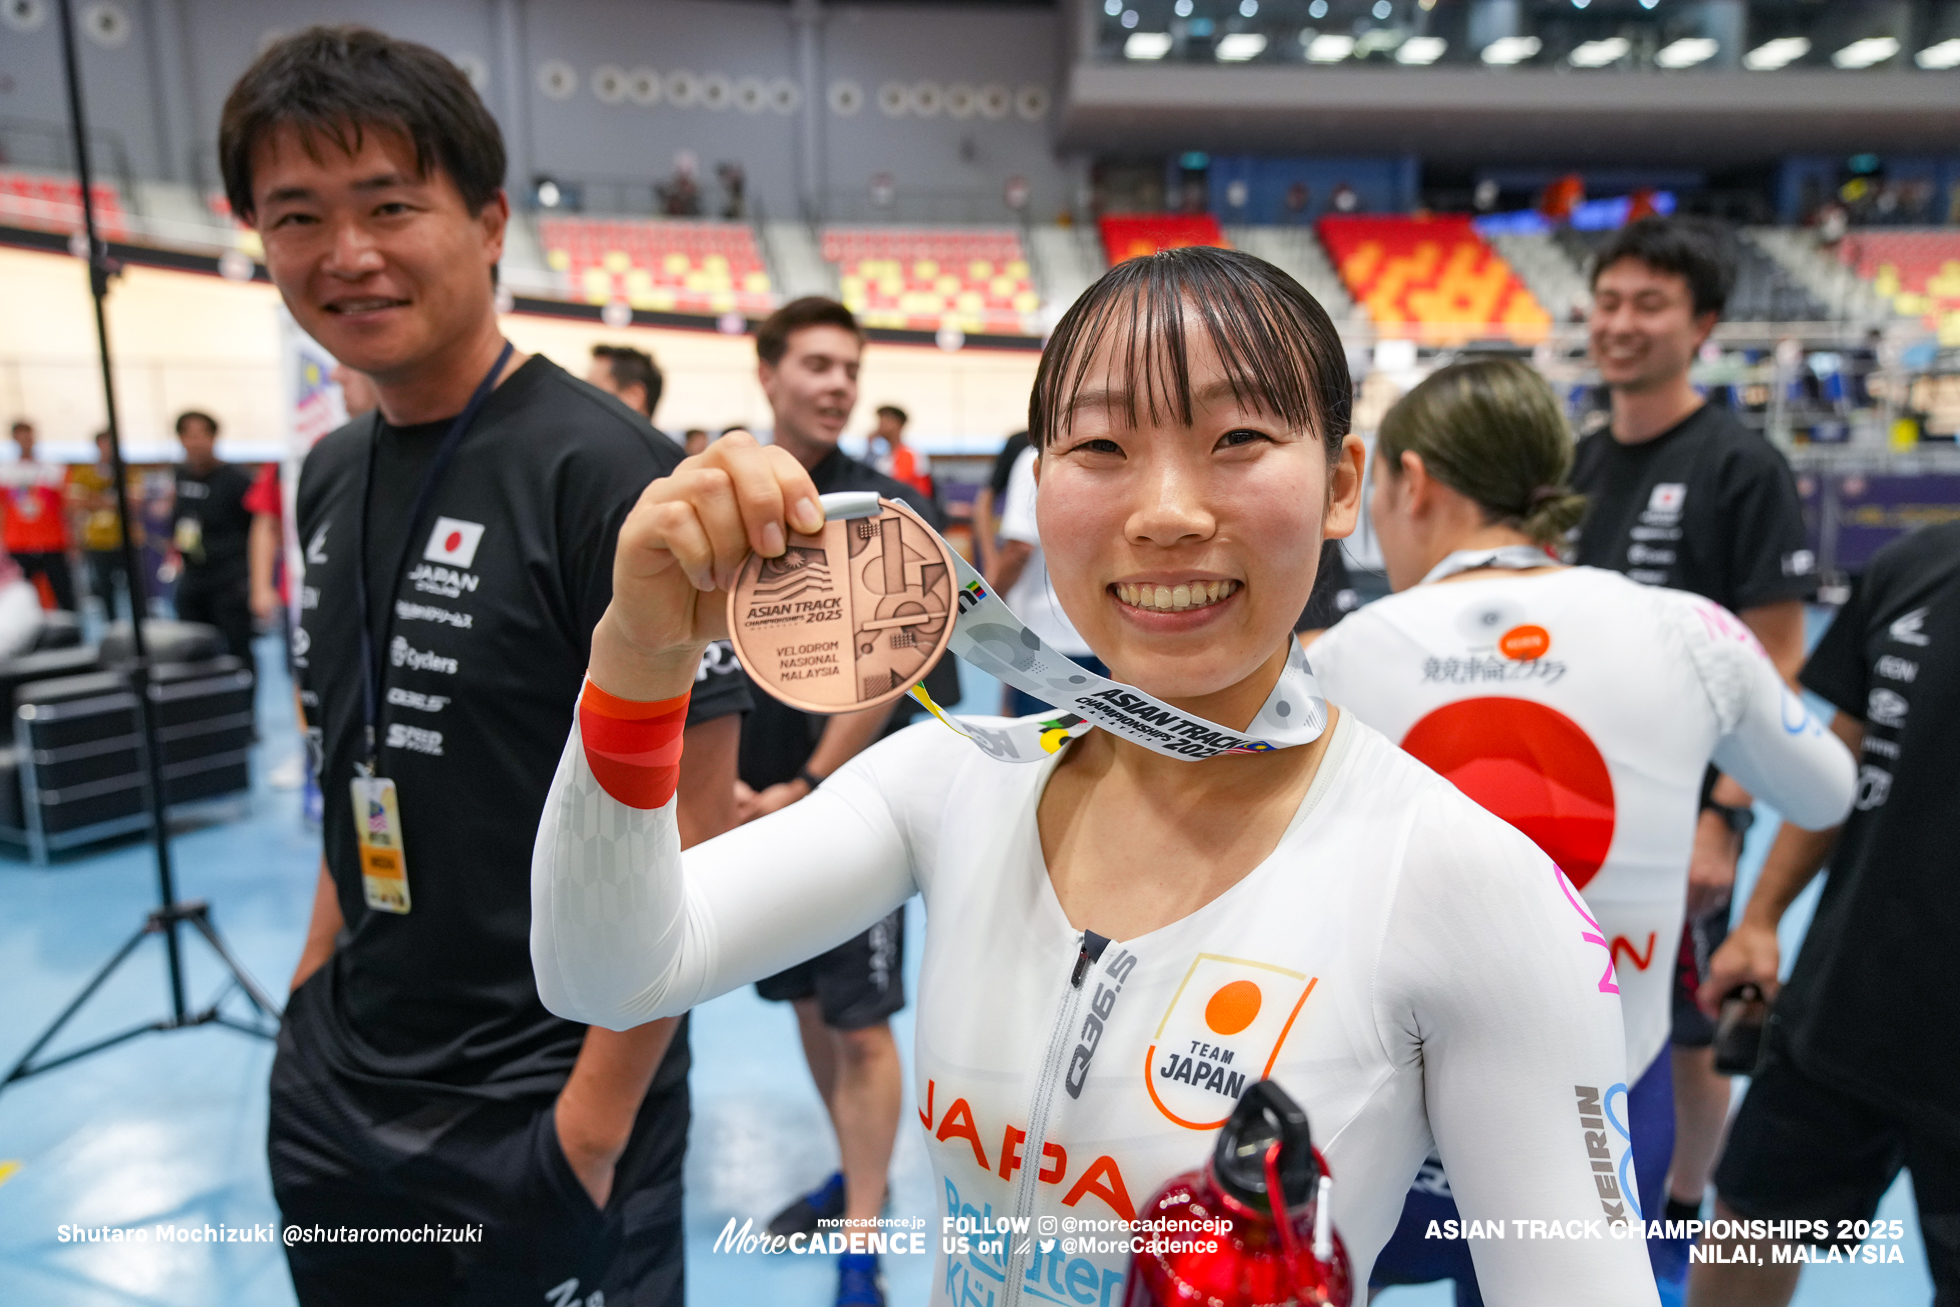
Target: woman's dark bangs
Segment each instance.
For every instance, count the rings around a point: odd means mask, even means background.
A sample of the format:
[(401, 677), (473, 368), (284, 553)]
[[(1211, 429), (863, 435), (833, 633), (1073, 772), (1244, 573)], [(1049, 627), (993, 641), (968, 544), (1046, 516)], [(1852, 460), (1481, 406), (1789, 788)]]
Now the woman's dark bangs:
[(1110, 343), (1127, 423), (1135, 427), (1140, 413), (1153, 423), (1169, 416), (1189, 425), (1195, 413), (1185, 327), (1192, 309), (1216, 352), (1235, 399), (1243, 407), (1262, 411), (1291, 428), (1336, 441), (1345, 433), (1345, 380), (1321, 377), (1329, 363), (1315, 354), (1315, 324), (1282, 286), (1256, 274), (1256, 261), (1230, 252), (1192, 249), (1167, 252), (1121, 264), (1077, 302), (1056, 328), (1056, 347), (1040, 368), (1031, 409), (1031, 427), (1042, 445), (1072, 425), (1074, 408), (1089, 382), (1089, 368), (1106, 343)]

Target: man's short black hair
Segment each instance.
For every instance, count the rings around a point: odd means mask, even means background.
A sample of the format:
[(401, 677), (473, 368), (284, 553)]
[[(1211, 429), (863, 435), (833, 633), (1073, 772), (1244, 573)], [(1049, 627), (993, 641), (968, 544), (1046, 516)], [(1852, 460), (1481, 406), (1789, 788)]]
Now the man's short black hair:
[(413, 143), (418, 169), (427, 177), (432, 163), (449, 176), (472, 215), (480, 212), (505, 184), (506, 154), (501, 132), (464, 73), (444, 55), (428, 47), (357, 26), (316, 26), (272, 45), (236, 82), (222, 109), (219, 137), (219, 161), (229, 205), (240, 220), (251, 221), (254, 211), (251, 170), (253, 153), (262, 141), (281, 127), (294, 127), (310, 152), (325, 140), (350, 153), (359, 151), (365, 130), (396, 130)]
[(644, 393), (644, 413), (651, 418), (664, 388), (664, 377), (652, 357), (639, 349), (630, 346), (599, 344), (592, 347), (593, 358), (606, 360), (615, 389), (621, 389), (634, 384), (642, 386)]
[(757, 331), (756, 346), (758, 358), (772, 366), (779, 364), (786, 352), (790, 336), (798, 330), (813, 326), (826, 325), (838, 327), (852, 334), (862, 343), (863, 332), (851, 311), (839, 302), (825, 297), (809, 296), (792, 301), (778, 309), (763, 322)]
[(901, 408), (895, 405), (886, 404), (878, 407), (875, 412), (878, 417), (889, 417), (898, 423), (901, 429), (909, 423), (909, 415)]
[(183, 434), (186, 424), (192, 421), (201, 421), (207, 424), (215, 439), (220, 429), (218, 421), (208, 413), (198, 410), (187, 410), (177, 415), (173, 428), (180, 438)]
[(32, 422), (24, 418), (20, 418), (13, 421), (10, 428), (10, 432), (24, 429), (31, 430), (35, 429)]
[(1593, 264), (1589, 285), (1595, 285), (1601, 272), (1622, 260), (1632, 258), (1657, 271), (1682, 276), (1691, 291), (1694, 314), (1722, 313), (1734, 282), (1733, 260), (1727, 256), (1725, 233), (1703, 221), (1651, 216), (1635, 220), (1615, 232), (1598, 252)]

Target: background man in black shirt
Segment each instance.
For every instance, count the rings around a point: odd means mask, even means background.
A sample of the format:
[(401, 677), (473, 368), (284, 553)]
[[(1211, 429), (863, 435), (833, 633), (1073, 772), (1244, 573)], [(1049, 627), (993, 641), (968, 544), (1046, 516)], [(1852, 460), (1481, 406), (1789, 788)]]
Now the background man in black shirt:
[(624, 404), (652, 420), (664, 388), (664, 377), (652, 357), (645, 352), (630, 346), (599, 344), (592, 347), (592, 361), (585, 376), (587, 381), (619, 399)]
[[(680, 452), (634, 412), (540, 357), (516, 356), (499, 331), (493, 283), (508, 216), (502, 137), (466, 77), (441, 53), (358, 28), (316, 28), (271, 46), (230, 93), (218, 145), (231, 207), (260, 231), (270, 273), (299, 324), (344, 363), (372, 379), (380, 408), (318, 442), (298, 485), (297, 522), (306, 560), (294, 657), (325, 800), (323, 868), (272, 1075), (268, 1150), (275, 1195), (289, 1227), (476, 1228), (472, 1242), (293, 1243), (287, 1257), (302, 1303), (682, 1303), (681, 1163), (687, 1126), (686, 1044), (669, 1021), (618, 1034), (561, 1021), (541, 1007), (529, 961), (529, 859), (542, 804), (569, 731), (594, 626), (609, 602), (616, 530), (643, 486), (676, 466)], [(679, 781), (682, 841), (703, 839), (700, 794), (728, 795), (745, 687), (720, 675), (696, 684)], [(408, 894), (367, 870), (360, 840), (397, 826)], [(370, 769), (395, 791), (400, 820), (352, 798), (353, 782)], [(453, 432), (460, 443), (444, 469), (435, 457)]]
[(180, 619), (215, 626), (223, 637), (229, 652), (256, 668), (253, 657), (248, 555), (252, 516), (244, 501), (253, 479), (244, 471), (217, 458), (214, 447), (220, 429), (215, 418), (193, 409), (178, 416), (174, 426), (186, 458), (175, 470), (173, 549), (178, 565), (175, 606)]
[[(1594, 270), (1589, 346), (1611, 398), (1611, 425), (1579, 442), (1571, 484), (1592, 500), (1574, 561), (1623, 572), (1638, 581), (1699, 593), (1740, 616), (1788, 680), (1803, 662), (1803, 597), (1815, 588), (1815, 561), (1805, 547), (1800, 502), (1787, 463), (1762, 435), (1745, 429), (1730, 413), (1707, 403), (1689, 381), (1689, 366), (1714, 329), (1733, 279), (1715, 231), (1689, 222), (1647, 217), (1622, 228), (1599, 253)], [(1751, 799), (1740, 786), (1711, 772), (1689, 868), (1688, 923), (1677, 962), (1673, 1063), (1677, 1138), (1669, 1187), (1669, 1215), (1681, 1219), (1699, 1209), (1729, 1103), (1729, 1083), (1712, 1071), (1712, 1025), (1693, 1003), (1708, 956), (1727, 929), (1729, 896)]]
[[(819, 1217), (875, 1218), (882, 1204), (902, 1096), (902, 1070), (887, 1019), (902, 1007), (903, 908), (862, 934), (821, 956), (757, 983), (763, 998), (793, 1002), (808, 1063), (838, 1135), (843, 1170), (771, 1220), (772, 1231), (814, 1230)], [(807, 296), (779, 309), (757, 329), (758, 376), (775, 418), (774, 441), (807, 467), (818, 492), (871, 491), (908, 504), (937, 529), (944, 525), (928, 497), (843, 453), (836, 445), (855, 405), (863, 338), (853, 314), (837, 301)], [(911, 701), (858, 713), (823, 716), (793, 710), (758, 689), (742, 734), (740, 807), (744, 821), (798, 801), (906, 713)], [(838, 1303), (883, 1303), (874, 1256), (843, 1254)], [(926, 677), (927, 690), (941, 704), (959, 700), (956, 662), (948, 655)]]
[[(1902, 1165), (1910, 1170), (1937, 1303), (1960, 1301), (1960, 1093), (1951, 1070), (1960, 1009), (1950, 974), (1952, 943), (1960, 929), (1960, 769), (1952, 743), (1960, 736), (1960, 525), (1926, 528), (1881, 550), (1803, 670), (1802, 683), (1838, 708), (1831, 727), (1860, 760), (1860, 784), (1853, 812), (1842, 828), (1812, 833), (1784, 825), (1734, 933), (1716, 954), (1700, 998), (1710, 1013), (1735, 986), (1753, 981), (1775, 1000), (1765, 1033), (1766, 1052), (1737, 1116), (1717, 1175), (1718, 1216), (1830, 1222), (1821, 1246), (1869, 1221)], [(1688, 1302), (1701, 1307), (1788, 1303), (1797, 1286), (1801, 1264), (1773, 1264), (1767, 1250), (1757, 1250), (1762, 1264), (1696, 1264)], [(1789, 981), (1778, 994), (1778, 922), (1826, 860), (1831, 871)]]

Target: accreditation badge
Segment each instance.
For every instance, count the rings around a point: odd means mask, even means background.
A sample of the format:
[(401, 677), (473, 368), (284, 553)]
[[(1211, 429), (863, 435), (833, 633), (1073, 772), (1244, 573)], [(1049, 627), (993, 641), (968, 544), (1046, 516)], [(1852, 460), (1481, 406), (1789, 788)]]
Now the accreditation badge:
[(362, 776), (351, 781), (353, 818), (360, 854), (365, 901), (371, 909), (406, 915), (411, 909), (396, 785), (391, 778)]

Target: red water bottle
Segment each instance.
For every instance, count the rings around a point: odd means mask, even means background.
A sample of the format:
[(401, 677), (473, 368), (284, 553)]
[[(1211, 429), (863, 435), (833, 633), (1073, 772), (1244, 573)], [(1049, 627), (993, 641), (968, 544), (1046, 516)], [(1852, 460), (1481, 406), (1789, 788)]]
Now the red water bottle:
[[(1133, 1256), (1124, 1307), (1351, 1307), (1351, 1273), (1346, 1251), (1331, 1226), (1330, 1181), (1325, 1161), (1312, 1145), (1306, 1115), (1273, 1080), (1252, 1084), (1220, 1132), (1212, 1156), (1200, 1171), (1186, 1172), (1165, 1185), (1138, 1213), (1144, 1244)], [(1271, 1196), (1280, 1195), (1277, 1213)]]

